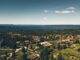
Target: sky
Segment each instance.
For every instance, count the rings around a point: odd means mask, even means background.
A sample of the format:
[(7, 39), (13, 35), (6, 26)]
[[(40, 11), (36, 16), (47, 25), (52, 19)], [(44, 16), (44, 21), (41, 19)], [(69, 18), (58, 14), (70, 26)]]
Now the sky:
[(80, 0), (0, 0), (0, 24), (16, 24), (31, 25), (51, 25), (66, 24), (70, 24), (79, 25), (80, 23)]

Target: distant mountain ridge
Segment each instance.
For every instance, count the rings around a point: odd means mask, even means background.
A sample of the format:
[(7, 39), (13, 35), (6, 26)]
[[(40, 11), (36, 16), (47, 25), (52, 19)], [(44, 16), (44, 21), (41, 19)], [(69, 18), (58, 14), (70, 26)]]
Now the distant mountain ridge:
[(70, 29), (80, 29), (80, 25), (0, 25), (0, 31), (8, 31), (6, 30), (10, 31), (13, 30), (11, 31), (18, 30), (35, 30), (37, 29), (40, 30), (38, 29), (43, 30), (57, 30)]

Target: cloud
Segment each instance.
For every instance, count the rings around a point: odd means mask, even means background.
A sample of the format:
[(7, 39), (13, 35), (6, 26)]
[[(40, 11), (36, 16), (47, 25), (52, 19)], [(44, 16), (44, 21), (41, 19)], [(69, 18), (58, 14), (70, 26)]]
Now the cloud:
[(54, 12), (57, 14), (71, 14), (75, 13), (75, 7), (67, 7), (69, 8), (65, 8), (64, 10), (55, 10)]
[(48, 10), (44, 10), (44, 13), (48, 13), (49, 11)]
[(43, 17), (43, 20), (47, 20), (47, 17)]
[(55, 10), (55, 13), (58, 14), (68, 14), (75, 13), (75, 11), (73, 10), (65, 10), (59, 11), (61, 10)]
[(72, 10), (77, 9), (75, 7), (71, 6), (71, 7), (66, 8)]

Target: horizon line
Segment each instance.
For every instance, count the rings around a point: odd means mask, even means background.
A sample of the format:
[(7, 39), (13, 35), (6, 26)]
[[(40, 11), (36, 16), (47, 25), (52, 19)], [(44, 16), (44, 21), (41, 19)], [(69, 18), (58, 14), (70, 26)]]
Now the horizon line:
[(80, 24), (0, 24), (1, 25), (80, 25)]

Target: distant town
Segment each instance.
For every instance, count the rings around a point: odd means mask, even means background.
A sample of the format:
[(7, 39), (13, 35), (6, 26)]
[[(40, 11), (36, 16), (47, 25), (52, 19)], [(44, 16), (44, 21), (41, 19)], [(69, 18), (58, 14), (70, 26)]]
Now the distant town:
[(0, 28), (0, 60), (80, 60), (80, 25), (69, 25), (71, 26), (67, 25), (55, 26), (56, 25), (52, 26), (16, 26), (10, 25), (12, 26), (1, 25)]

